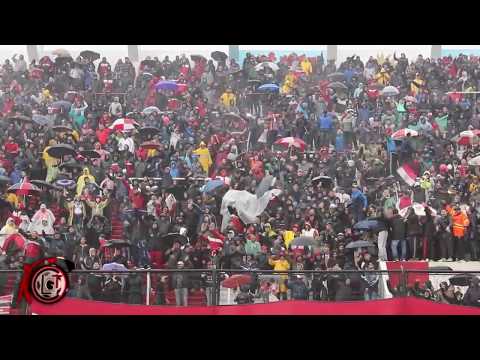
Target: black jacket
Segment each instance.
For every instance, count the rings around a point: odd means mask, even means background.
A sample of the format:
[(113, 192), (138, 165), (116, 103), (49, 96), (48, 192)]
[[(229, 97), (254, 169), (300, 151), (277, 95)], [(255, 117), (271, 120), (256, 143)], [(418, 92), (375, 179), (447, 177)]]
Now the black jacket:
[(186, 288), (191, 288), (190, 282), (190, 278), (189, 274), (185, 273), (174, 273), (171, 277), (171, 288), (175, 289)]
[(286, 283), (287, 287), (291, 290), (291, 295), (293, 299), (298, 300), (308, 300), (308, 296), (309, 290), (306, 286), (303, 280), (297, 279), (298, 280), (289, 281)]
[(391, 239), (394, 240), (401, 240), (405, 238), (406, 230), (405, 222), (404, 221), (400, 215), (397, 215), (391, 219), (389, 223), (391, 230)]
[(477, 286), (470, 286), (465, 294), (463, 299), (463, 303), (466, 305), (473, 306), (480, 306), (480, 286), (476, 285)]

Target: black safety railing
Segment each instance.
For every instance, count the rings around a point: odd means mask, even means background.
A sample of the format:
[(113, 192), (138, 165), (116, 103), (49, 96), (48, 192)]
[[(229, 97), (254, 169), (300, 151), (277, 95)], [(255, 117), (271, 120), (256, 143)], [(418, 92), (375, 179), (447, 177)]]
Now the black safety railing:
[[(305, 270), (284, 270), (198, 269), (138, 269), (122, 271), (75, 270), (69, 274), (70, 288), (67, 297), (79, 298), (88, 300), (141, 305), (206, 306), (269, 302), (289, 299), (327, 301), (359, 301), (408, 296), (414, 296), (445, 303), (475, 305), (466, 303), (463, 298), (473, 278), (480, 276), (480, 271), (424, 270)], [(0, 270), (0, 295), (11, 295), (18, 284), (21, 271), (15, 270)]]

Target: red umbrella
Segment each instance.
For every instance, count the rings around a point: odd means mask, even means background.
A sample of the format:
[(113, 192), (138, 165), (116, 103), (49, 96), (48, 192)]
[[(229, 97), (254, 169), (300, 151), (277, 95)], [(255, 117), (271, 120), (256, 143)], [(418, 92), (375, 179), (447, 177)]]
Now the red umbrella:
[(226, 288), (235, 288), (239, 287), (243, 285), (250, 284), (252, 280), (251, 276), (242, 274), (237, 274), (239, 275), (234, 275), (222, 281), (221, 285)]
[(113, 124), (109, 126), (110, 129), (117, 130), (125, 131), (134, 130), (135, 126), (139, 126), (139, 125), (135, 120), (128, 118), (123, 118), (115, 120)]
[(286, 138), (282, 138), (276, 141), (275, 144), (282, 145), (287, 147), (291, 147), (292, 146), (297, 148), (301, 150), (302, 152), (306, 147), (306, 143), (302, 140), (298, 138), (290, 137), (284, 137)]
[(456, 143), (459, 145), (467, 145), (479, 140), (480, 134), (480, 130), (468, 130), (462, 132), (458, 135), (451, 140), (458, 142)]
[(14, 253), (18, 251), (20, 251), (24, 249), (26, 241), (24, 237), (22, 235), (18, 234), (12, 234), (6, 238), (3, 246), (3, 250), (8, 253)]
[(420, 134), (416, 131), (411, 129), (405, 128), (403, 129), (398, 130), (391, 135), (392, 139), (396, 140), (405, 138), (409, 133), (411, 137), (417, 136)]
[(141, 144), (141, 147), (147, 149), (153, 149), (158, 150), (160, 148), (160, 144), (154, 141), (149, 141)]
[(8, 188), (7, 192), (13, 192), (17, 194), (17, 195), (21, 195), (25, 196), (30, 194), (33, 192), (38, 192), (42, 191), (36, 186), (29, 182), (27, 177), (25, 177), (22, 181)]

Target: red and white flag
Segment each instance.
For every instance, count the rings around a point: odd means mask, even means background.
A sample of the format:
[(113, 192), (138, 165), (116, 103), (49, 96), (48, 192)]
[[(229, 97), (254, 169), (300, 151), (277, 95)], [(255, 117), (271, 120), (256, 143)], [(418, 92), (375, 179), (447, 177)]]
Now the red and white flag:
[(165, 203), (167, 207), (169, 210), (170, 214), (173, 214), (176, 208), (176, 204), (177, 202), (175, 196), (172, 194), (168, 194), (168, 195), (165, 200)]
[(402, 166), (397, 169), (397, 172), (402, 179), (410, 186), (414, 186), (417, 176), (418, 176), (412, 168), (412, 167), (407, 164), (403, 164)]
[(221, 248), (223, 247), (223, 242), (221, 239), (208, 236), (209, 246), (210, 244), (210, 249), (213, 251), (217, 251)]

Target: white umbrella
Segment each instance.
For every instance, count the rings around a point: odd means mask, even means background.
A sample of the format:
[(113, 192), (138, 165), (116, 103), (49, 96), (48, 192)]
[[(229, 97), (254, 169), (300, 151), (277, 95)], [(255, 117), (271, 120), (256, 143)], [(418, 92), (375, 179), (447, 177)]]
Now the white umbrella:
[(273, 70), (273, 71), (277, 71), (279, 70), (279, 66), (272, 62), (263, 62), (255, 66), (255, 70), (259, 71), (265, 67), (267, 67)]
[(399, 95), (400, 92), (399, 91), (395, 86), (387, 86), (380, 92), (382, 96), (394, 96)]
[(468, 162), (469, 165), (474, 166), (480, 166), (480, 155), (478, 156), (477, 156), (473, 158), (471, 158)]
[(437, 211), (431, 207), (429, 206), (425, 206), (419, 203), (415, 203), (412, 205), (404, 208), (399, 211), (399, 213), (402, 217), (406, 216), (409, 209), (413, 207), (414, 211), (417, 216), (426, 216), (425, 208), (428, 207), (432, 216), (437, 216)]
[(407, 136), (409, 133), (411, 137), (417, 136), (420, 134), (416, 131), (411, 129), (405, 128), (403, 129), (401, 129), (395, 132), (391, 135), (392, 139), (396, 140), (401, 139), (407, 137)]

